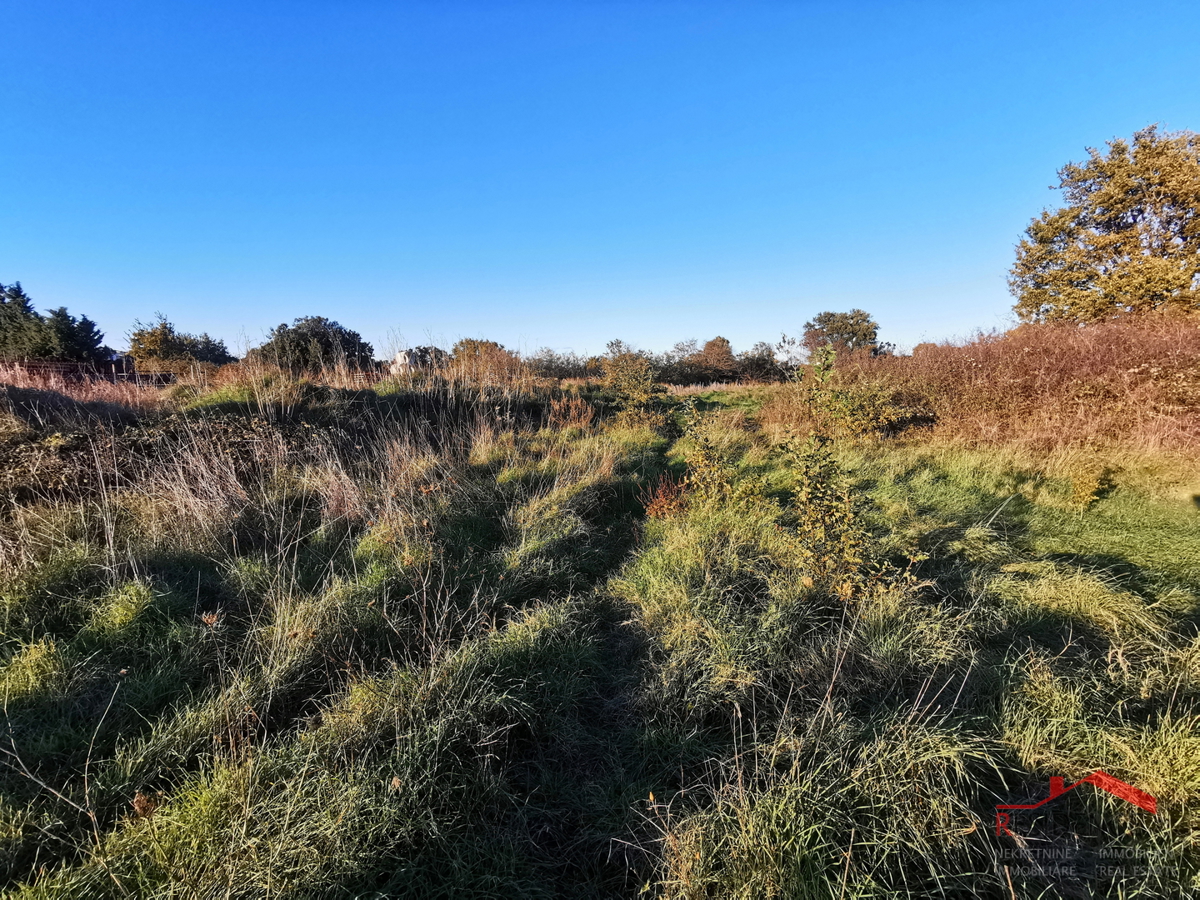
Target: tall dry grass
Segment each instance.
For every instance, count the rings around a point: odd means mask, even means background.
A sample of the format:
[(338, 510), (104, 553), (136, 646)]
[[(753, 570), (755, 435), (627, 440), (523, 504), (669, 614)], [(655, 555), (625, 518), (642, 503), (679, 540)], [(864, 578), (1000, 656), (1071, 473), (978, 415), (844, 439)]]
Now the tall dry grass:
[(377, 388), (383, 393), (402, 391), (437, 392), (459, 395), (493, 395), (498, 391), (511, 396), (527, 393), (542, 393), (559, 386), (559, 379), (541, 377), (517, 355), (505, 350), (457, 360), (452, 358), (439, 367), (414, 369), (394, 375), (385, 370), (362, 370), (344, 365), (328, 365), (319, 370), (297, 373), (258, 359), (243, 360), (211, 371), (197, 370), (179, 380), (181, 384), (202, 391), (213, 388), (240, 389), (262, 393), (262, 387), (280, 383), (313, 385), (341, 390), (358, 390)]
[[(1113, 443), (1149, 450), (1194, 448), (1200, 440), (1200, 327), (1192, 320), (1149, 317), (1082, 326), (1042, 324), (1021, 326), (1006, 333), (982, 334), (963, 344), (919, 344), (911, 356), (877, 357), (854, 356), (838, 360), (836, 383), (844, 388), (882, 394), (906, 413), (900, 419), (921, 422), (929, 426), (932, 436), (975, 445), (1015, 444), (1034, 450)], [(776, 429), (805, 420), (806, 414), (800, 396), (784, 391), (765, 404), (762, 423)]]
[(98, 377), (69, 377), (59, 373), (32, 370), (18, 364), (0, 364), (0, 393), (6, 404), (19, 403), (28, 406), (30, 414), (36, 415), (40, 412), (46, 416), (71, 412), (84, 415), (91, 413), (142, 413), (158, 409), (164, 393), (160, 387), (126, 380), (116, 381)]

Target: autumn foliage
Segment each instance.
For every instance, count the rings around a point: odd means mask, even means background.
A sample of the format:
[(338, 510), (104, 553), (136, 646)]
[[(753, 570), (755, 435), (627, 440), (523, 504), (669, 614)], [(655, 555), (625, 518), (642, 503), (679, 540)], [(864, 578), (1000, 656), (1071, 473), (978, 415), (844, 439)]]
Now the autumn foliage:
[[(1043, 448), (1116, 441), (1154, 448), (1193, 447), (1200, 438), (1200, 328), (1193, 320), (1151, 316), (1088, 325), (1026, 324), (1005, 333), (982, 334), (963, 344), (919, 344), (910, 356), (845, 355), (837, 363), (836, 385), (876, 398), (884, 395), (890, 404), (894, 423), (921, 428), (931, 436), (974, 444), (1011, 443)], [(791, 393), (783, 392), (769, 401), (763, 411), (764, 425), (784, 426), (808, 415)]]

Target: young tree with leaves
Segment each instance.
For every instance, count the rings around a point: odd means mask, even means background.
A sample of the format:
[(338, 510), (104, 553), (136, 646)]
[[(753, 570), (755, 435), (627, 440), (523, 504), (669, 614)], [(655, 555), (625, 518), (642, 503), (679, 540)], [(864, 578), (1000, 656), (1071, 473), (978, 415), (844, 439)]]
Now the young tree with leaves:
[(635, 351), (623, 341), (615, 340), (607, 344), (608, 353), (602, 360), (602, 386), (614, 399), (626, 422), (632, 424), (648, 416), (653, 419), (652, 408), (656, 394), (664, 390), (655, 385), (656, 370), (653, 362), (646, 354)]
[(1015, 310), (1024, 321), (1100, 321), (1124, 314), (1161, 310), (1190, 312), (1200, 310), (1200, 136), (1190, 132), (1161, 133), (1153, 125), (1136, 133), (1131, 143), (1119, 138), (1109, 142), (1107, 153), (1089, 147), (1089, 159), (1082, 164), (1070, 163), (1059, 171), (1059, 186), (1068, 204), (1057, 210), (1044, 212), (1032, 222), (1018, 248), (1008, 285), (1016, 298)]

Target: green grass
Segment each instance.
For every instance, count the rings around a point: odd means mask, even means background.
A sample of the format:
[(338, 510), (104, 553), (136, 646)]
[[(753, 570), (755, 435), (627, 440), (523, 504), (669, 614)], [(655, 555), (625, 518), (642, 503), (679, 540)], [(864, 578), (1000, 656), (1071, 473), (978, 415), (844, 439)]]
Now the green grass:
[[(1090, 897), (1188, 897), (1200, 889), (1200, 738), (1200, 534), (1190, 465), (1164, 456), (1037, 460), (901, 441), (772, 444), (753, 422), (754, 391), (700, 396), (697, 411), (658, 431), (603, 421), (558, 432), (542, 424), (546, 397), (466, 398), (437, 385), (363, 393), (280, 382), (176, 398), (191, 409), (134, 425), (122, 479), (74, 494), (25, 492), (5, 500), (0, 648), (0, 876), (9, 895), (27, 897), (886, 897), (1071, 897), (1071, 880), (1017, 870), (1017, 839), (993, 834), (995, 805), (1043, 798), (1053, 775), (1073, 780), (1101, 768), (1159, 797), (1156, 817), (1086, 787), (1019, 822), (1020, 835), (1091, 859), (1124, 848), (1155, 854), (1159, 874), (1101, 874), (1086, 881)], [(644, 510), (664, 476), (685, 479), (676, 503)], [(42, 447), (46, 434), (6, 436)]]

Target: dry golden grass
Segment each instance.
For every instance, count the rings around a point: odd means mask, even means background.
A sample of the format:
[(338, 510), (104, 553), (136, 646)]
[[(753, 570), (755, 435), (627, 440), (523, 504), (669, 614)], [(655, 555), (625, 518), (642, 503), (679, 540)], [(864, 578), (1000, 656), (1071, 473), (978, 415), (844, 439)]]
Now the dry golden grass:
[(684, 396), (705, 393), (712, 391), (731, 392), (750, 390), (757, 386), (753, 384), (736, 382), (718, 382), (707, 384), (675, 385), (667, 385), (667, 392), (674, 396)]
[[(911, 356), (878, 357), (855, 356), (838, 359), (836, 385), (847, 389), (881, 393), (912, 415), (909, 420), (928, 424), (931, 436), (975, 446), (1013, 444), (1032, 450), (1117, 443), (1146, 450), (1192, 449), (1200, 442), (1200, 328), (1194, 320), (1149, 317), (1090, 325), (1024, 325), (1003, 334), (980, 335), (965, 344), (919, 344)], [(763, 408), (762, 422), (769, 430), (804, 423), (807, 415), (800, 393), (781, 390)]]
[(158, 408), (162, 400), (162, 388), (148, 384), (140, 384), (130, 380), (113, 381), (94, 377), (72, 377), (52, 372), (40, 372), (15, 364), (0, 364), (0, 390), (7, 387), (23, 391), (49, 392), (80, 404), (105, 404), (133, 411), (146, 412)]

